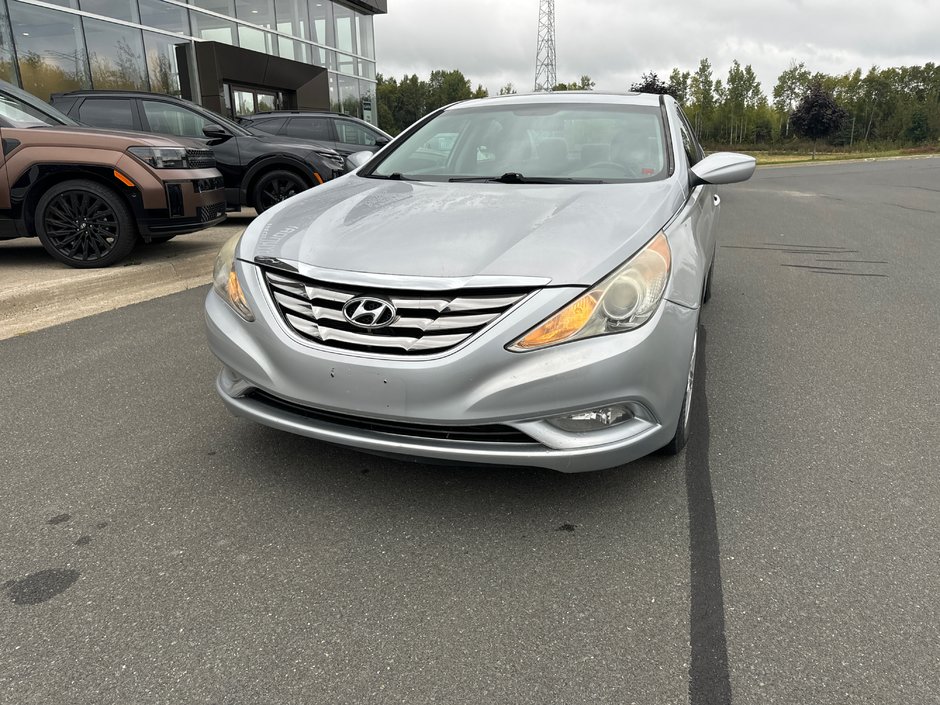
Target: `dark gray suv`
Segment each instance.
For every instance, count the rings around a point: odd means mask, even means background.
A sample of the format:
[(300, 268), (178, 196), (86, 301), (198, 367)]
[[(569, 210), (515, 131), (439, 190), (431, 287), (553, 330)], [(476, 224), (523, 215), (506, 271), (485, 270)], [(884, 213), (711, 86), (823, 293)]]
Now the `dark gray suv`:
[(357, 152), (365, 151), (374, 152), (387, 144), (392, 138), (389, 134), (362, 120), (346, 115), (324, 112), (284, 111), (273, 111), (260, 113), (240, 118), (239, 122), (244, 126), (269, 134), (292, 138), (312, 140), (332, 148), (345, 157)]

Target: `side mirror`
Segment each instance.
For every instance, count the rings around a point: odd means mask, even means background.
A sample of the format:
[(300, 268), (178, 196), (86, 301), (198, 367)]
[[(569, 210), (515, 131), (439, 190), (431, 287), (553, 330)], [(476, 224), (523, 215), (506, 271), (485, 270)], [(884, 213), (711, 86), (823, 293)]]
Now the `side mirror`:
[(350, 170), (359, 168), (372, 158), (373, 153), (368, 151), (362, 151), (351, 154), (347, 158)]
[(215, 124), (208, 124), (203, 127), (203, 135), (211, 139), (224, 139), (230, 136), (228, 133), (222, 126)]
[(386, 146), (390, 141), (390, 139), (385, 137), (376, 137), (375, 140), (375, 145), (380, 148)]
[(756, 158), (747, 155), (728, 152), (717, 152), (706, 157), (691, 167), (693, 187), (703, 184), (727, 184), (741, 182), (748, 180), (754, 172), (756, 167)]

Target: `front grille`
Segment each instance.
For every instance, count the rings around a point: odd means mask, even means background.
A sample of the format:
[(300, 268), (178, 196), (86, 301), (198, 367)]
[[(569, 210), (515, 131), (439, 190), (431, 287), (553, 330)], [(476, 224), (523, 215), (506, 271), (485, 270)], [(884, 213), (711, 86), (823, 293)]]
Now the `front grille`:
[[(494, 289), (469, 288), (453, 291), (434, 291), (398, 289), (358, 289), (319, 282), (286, 272), (265, 270), (264, 275), (271, 295), (279, 312), (291, 330), (302, 337), (333, 348), (403, 356), (437, 353), (456, 347), (492, 323), (530, 293), (531, 289), (510, 288)], [(390, 325), (376, 329), (366, 329), (349, 322), (342, 311), (349, 300), (360, 296), (375, 297), (391, 303), (397, 309)]]
[(532, 438), (510, 426), (493, 424), (489, 425), (431, 425), (371, 419), (308, 407), (288, 401), (259, 390), (253, 390), (245, 394), (246, 398), (254, 400), (274, 408), (314, 420), (356, 429), (408, 437), (440, 440), (484, 442), (490, 443), (536, 444)]
[(213, 151), (209, 149), (187, 148), (186, 150), (187, 160), (190, 168), (215, 168), (216, 162)]
[(226, 212), (226, 205), (223, 201), (222, 203), (198, 207), (198, 215), (201, 222), (208, 222), (224, 216)]
[(224, 185), (223, 178), (221, 177), (215, 177), (203, 179), (198, 179), (194, 181), (194, 189), (196, 193), (201, 193), (221, 189)]

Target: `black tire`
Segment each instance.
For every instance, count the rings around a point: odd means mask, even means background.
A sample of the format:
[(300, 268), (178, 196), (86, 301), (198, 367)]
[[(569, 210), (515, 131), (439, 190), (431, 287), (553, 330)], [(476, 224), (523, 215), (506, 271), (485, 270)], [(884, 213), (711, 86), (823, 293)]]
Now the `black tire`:
[(689, 438), (691, 432), (690, 413), (693, 394), (695, 373), (698, 354), (698, 323), (696, 329), (693, 343), (691, 359), (684, 398), (680, 412), (678, 425), (674, 436), (662, 449), (662, 453), (666, 455), (676, 455), (683, 450)]
[(39, 200), (34, 215), (35, 229), (46, 251), (57, 260), (75, 268), (98, 268), (110, 266), (128, 256), (138, 240), (138, 231), (130, 210), (121, 197), (109, 188), (91, 180), (70, 180), (55, 185), (43, 194)]
[(275, 169), (264, 173), (258, 177), (252, 190), (252, 205), (259, 214), (280, 202), (309, 188), (309, 184), (296, 172), (280, 169)]

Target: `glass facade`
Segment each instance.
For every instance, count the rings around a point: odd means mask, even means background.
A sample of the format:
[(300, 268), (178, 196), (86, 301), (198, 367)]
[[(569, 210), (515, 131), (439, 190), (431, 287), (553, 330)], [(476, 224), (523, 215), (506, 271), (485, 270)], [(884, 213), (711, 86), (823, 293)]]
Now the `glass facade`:
[(334, 110), (376, 122), (373, 104), (376, 72), (372, 16), (336, 0), (159, 0), (42, 0), (0, 0), (0, 76), (47, 101), (52, 93), (85, 88), (148, 90), (180, 96), (181, 85), (177, 50), (180, 44), (191, 57), (194, 42), (215, 41), (329, 69), (330, 104)]

